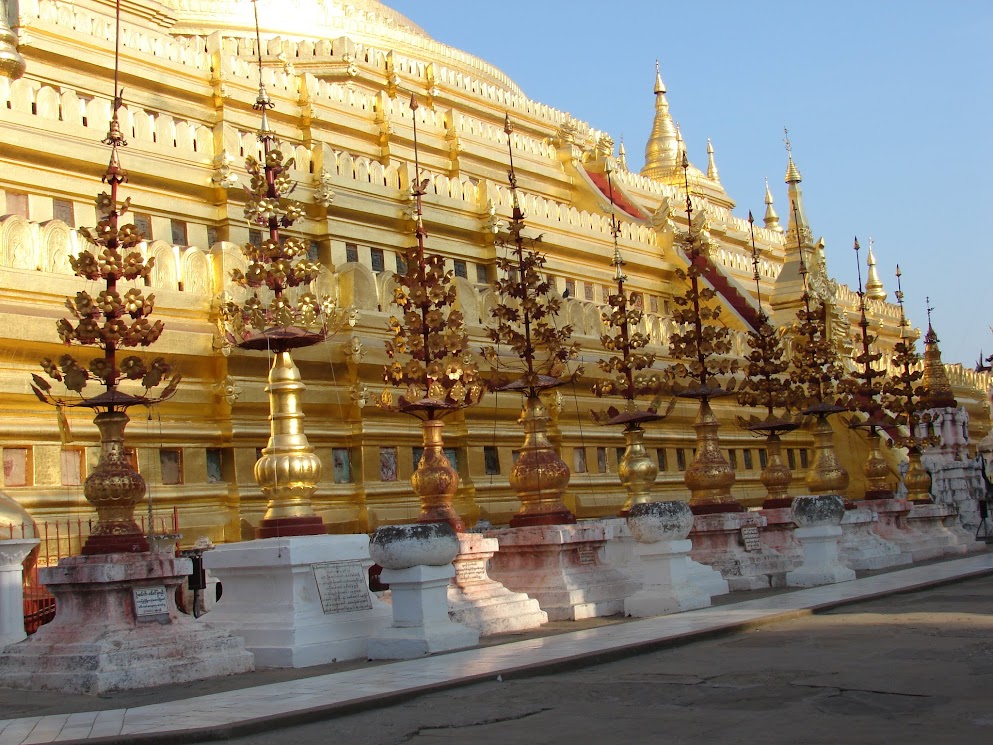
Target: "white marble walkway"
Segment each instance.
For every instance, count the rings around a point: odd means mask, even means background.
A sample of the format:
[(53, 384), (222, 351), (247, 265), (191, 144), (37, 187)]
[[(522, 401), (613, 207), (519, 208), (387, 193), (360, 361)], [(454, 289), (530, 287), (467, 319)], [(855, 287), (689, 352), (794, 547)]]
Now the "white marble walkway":
[(788, 616), (993, 571), (993, 552), (976, 556), (902, 570), (848, 582), (683, 613), (431, 657), (127, 709), (0, 720), (0, 745), (83, 741), (101, 738), (126, 737), (129, 743), (171, 734), (175, 741), (198, 730), (217, 730), (275, 718), (288, 725), (304, 712), (325, 711), (432, 690), (632, 648), (646, 648), (705, 633), (770, 622)]

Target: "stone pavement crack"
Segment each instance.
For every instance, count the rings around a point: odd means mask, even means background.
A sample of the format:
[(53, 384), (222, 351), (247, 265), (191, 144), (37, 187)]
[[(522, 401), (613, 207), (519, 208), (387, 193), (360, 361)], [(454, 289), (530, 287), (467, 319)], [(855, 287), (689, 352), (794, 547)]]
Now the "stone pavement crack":
[(554, 707), (542, 707), (542, 708), (512, 716), (492, 718), (466, 723), (458, 724), (436, 725), (420, 727), (407, 735), (402, 739), (398, 741), (398, 745), (412, 741), (415, 737), (428, 732), (439, 730), (459, 729), (522, 720), (545, 712), (554, 710)]
[(894, 691), (877, 690), (873, 689), (846, 688), (835, 685), (791, 682), (791, 685), (798, 687), (806, 687), (820, 689), (830, 689), (838, 692), (833, 695), (840, 695), (848, 693), (859, 693), (880, 695), (887, 696), (895, 696), (926, 699), (932, 698), (932, 694), (917, 694)]

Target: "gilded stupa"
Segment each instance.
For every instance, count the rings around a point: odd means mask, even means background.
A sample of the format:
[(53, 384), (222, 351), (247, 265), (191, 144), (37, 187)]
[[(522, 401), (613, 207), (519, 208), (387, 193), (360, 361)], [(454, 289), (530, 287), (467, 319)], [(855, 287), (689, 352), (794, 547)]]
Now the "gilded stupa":
[[(255, 535), (268, 503), (252, 473), (269, 436), (268, 352), (232, 348), (216, 331), (221, 307), (247, 298), (231, 273), (248, 269), (242, 247), (266, 242), (258, 227), (246, 221), (247, 158), (262, 159), (258, 132), (259, 56), (264, 87), (274, 104), (268, 120), (303, 212), (279, 234), (294, 240), (319, 269), (308, 290), (358, 314), (346, 332), (293, 353), (308, 392), (302, 404), (310, 444), (324, 467), (311, 504), (330, 532), (358, 532), (417, 519), (420, 507), (409, 483), (423, 445), (416, 422), (370, 402), (381, 388), (392, 301), (418, 215), (411, 187), (421, 190), (423, 231), (451, 277), (470, 352), (487, 346), (501, 236), (514, 217), (504, 119), (513, 119), (517, 199), (532, 235), (542, 235), (543, 266), (580, 350), (583, 376), (548, 393), (548, 438), (573, 473), (563, 503), (578, 519), (617, 514), (627, 496), (617, 476), (625, 445), (621, 431), (592, 425), (593, 385), (605, 378), (602, 316), (615, 292), (614, 240), (624, 260), (625, 289), (639, 313), (636, 324), (660, 373), (671, 364), (672, 310), (688, 258), (677, 237), (689, 234), (708, 243), (698, 268), (715, 294), (734, 354), (743, 354), (758, 314), (757, 293), (777, 329), (790, 323), (803, 303), (797, 231), (813, 294), (830, 310), (829, 338), (842, 345), (859, 319), (858, 295), (828, 274), (830, 251), (809, 232), (818, 204), (780, 205), (785, 231), (767, 194), (764, 225), (753, 228), (760, 258), (754, 283), (749, 222), (733, 213), (737, 201), (764, 198), (759, 173), (754, 194), (728, 195), (720, 180), (715, 152), (688, 152), (678, 126), (680, 82), (644, 70), (644, 112), (654, 125), (644, 167), (616, 158), (616, 137), (526, 94), (495, 65), (435, 40), (413, 20), (374, 0), (258, 0), (262, 50), (257, 49), (252, 3), (241, 0), (154, 0), (123, 3), (121, 52), (126, 98), (119, 115), (128, 143), (130, 215), (143, 235), (142, 256), (156, 259), (147, 281), (165, 330), (155, 348), (183, 372), (178, 394), (129, 427), (129, 454), (148, 483), (156, 516), (177, 511), (184, 540), (232, 541)], [(6, 5), (10, 16), (0, 32), (0, 243), (0, 328), (3, 490), (39, 521), (86, 516), (82, 483), (98, 462), (98, 434), (88, 419), (69, 411), (65, 423), (33, 397), (27, 384), (38, 358), (57, 358), (63, 347), (51, 321), (65, 313), (64, 299), (86, 289), (68, 262), (86, 243), (76, 227), (96, 224), (97, 136), (108, 128), (114, 101), (104, 85), (114, 60), (112, 0), (39, 1)], [(509, 478), (520, 443), (520, 394), (499, 391), (447, 419), (444, 452), (460, 477), (452, 502), (463, 521), (505, 525), (521, 506)], [(678, 405), (665, 421), (645, 430), (644, 451), (658, 469), (653, 499), (687, 499), (682, 475), (694, 458), (693, 406)], [(725, 426), (718, 445), (735, 474), (735, 498), (761, 498), (764, 449), (749, 433)], [(982, 409), (991, 375), (945, 365), (949, 386), (957, 402), (971, 411), (974, 442), (989, 428)], [(902, 334), (899, 309), (873, 284), (867, 310), (887, 365)], [(790, 495), (801, 492), (813, 445), (810, 433), (799, 429), (782, 436), (783, 459), (794, 473)], [(746, 411), (730, 397), (713, 401), (714, 415), (728, 425)], [(799, 167), (787, 159), (791, 198), (799, 195)], [(417, 117), (421, 174), (414, 175), (413, 121)], [(692, 202), (692, 232), (682, 207), (687, 191)]]

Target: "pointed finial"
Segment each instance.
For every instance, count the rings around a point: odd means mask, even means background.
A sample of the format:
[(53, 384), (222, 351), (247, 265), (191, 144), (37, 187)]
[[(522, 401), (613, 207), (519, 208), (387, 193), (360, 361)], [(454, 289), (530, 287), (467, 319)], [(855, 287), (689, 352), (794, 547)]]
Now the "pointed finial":
[(655, 102), (655, 114), (651, 133), (645, 147), (645, 164), (641, 171), (641, 175), (655, 179), (663, 179), (672, 172), (673, 167), (678, 166), (679, 144), (676, 128), (670, 113), (666, 94), (666, 89), (661, 77), (658, 61), (656, 61)]
[(853, 248), (856, 255), (858, 281), (858, 290), (857, 294), (859, 295), (860, 299), (864, 299), (861, 270), (861, 265), (859, 257), (860, 248), (860, 244), (856, 236), (854, 239), (854, 243)]
[(779, 218), (773, 206), (773, 200), (767, 176), (765, 182), (765, 201), (766, 207), (764, 219), (764, 224), (767, 229), (782, 233), (783, 229), (779, 222)]
[(666, 88), (661, 77), (659, 60), (657, 59), (655, 64), (656, 66), (656, 77), (654, 91), (655, 95), (662, 95), (666, 93)]
[(873, 240), (870, 236), (867, 257), (867, 265), (868, 269), (867, 273), (866, 294), (868, 298), (876, 300), (885, 300), (887, 294), (885, 291), (883, 283), (880, 279), (876, 267), (876, 261), (873, 251)]
[(626, 156), (626, 152), (624, 140), (622, 135), (620, 142), (618, 150), (618, 165), (621, 169), (627, 170)]
[(784, 139), (786, 150), (788, 154), (788, 165), (785, 180), (786, 183), (800, 183), (802, 178), (792, 158), (792, 149), (791, 142), (789, 138), (788, 128), (784, 127)]
[(921, 382), (927, 393), (926, 399), (928, 408), (954, 408), (958, 406), (942, 360), (939, 345), (939, 339), (933, 328), (931, 314), (934, 309), (930, 303), (930, 298), (926, 296), (926, 307), (928, 318), (928, 330), (925, 336), (924, 373)]
[(708, 138), (707, 143), (708, 163), (707, 176), (712, 180), (719, 183), (720, 179), (719, 173), (715, 162), (714, 149), (710, 138)]
[(754, 219), (751, 210), (748, 211), (748, 221), (750, 228), (750, 233), (752, 249), (753, 276), (756, 287), (756, 293), (759, 310), (759, 314), (763, 316), (762, 309), (762, 303), (760, 281), (759, 263), (760, 255), (755, 241), (754, 230)]
[(901, 337), (904, 337), (907, 333), (906, 329), (909, 328), (909, 323), (906, 319), (904, 305), (904, 294), (902, 290), (902, 283), (901, 281), (902, 275), (899, 264), (897, 264), (895, 274), (897, 281), (897, 289), (895, 293), (896, 299), (900, 309), (900, 317)]

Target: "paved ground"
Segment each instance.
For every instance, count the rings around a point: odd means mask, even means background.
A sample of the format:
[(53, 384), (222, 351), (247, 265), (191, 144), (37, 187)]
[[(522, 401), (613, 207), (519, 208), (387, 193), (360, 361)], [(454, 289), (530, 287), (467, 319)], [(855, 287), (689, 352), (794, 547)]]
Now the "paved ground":
[(238, 745), (341, 743), (345, 745), (440, 745), (444, 743), (558, 745), (629, 743), (769, 745), (968, 744), (993, 743), (993, 577), (985, 577), (918, 592), (897, 595), (607, 664), (551, 675), (489, 682), (419, 697), (395, 706), (226, 741)]

